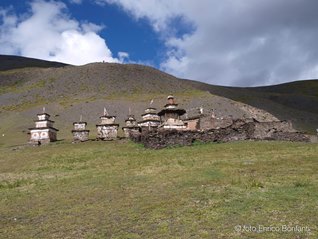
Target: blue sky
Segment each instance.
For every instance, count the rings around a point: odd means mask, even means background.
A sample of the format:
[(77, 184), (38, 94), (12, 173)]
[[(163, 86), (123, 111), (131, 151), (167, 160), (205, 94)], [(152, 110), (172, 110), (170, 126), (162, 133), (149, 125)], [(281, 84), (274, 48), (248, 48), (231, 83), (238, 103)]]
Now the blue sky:
[(101, 61), (121, 63), (133, 63), (150, 65), (178, 77), (196, 80), (218, 85), (251, 86), (275, 84), (297, 80), (318, 78), (318, 34), (316, 30), (318, 23), (318, 0), (258, 0), (168, 0), (34, 0), (0, 0), (0, 54), (18, 55), (63, 62), (78, 65)]
[[(108, 4), (100, 5), (93, 1), (85, 0), (79, 4), (73, 3), (70, 1), (62, 1), (67, 7), (66, 12), (70, 17), (79, 21), (80, 22), (91, 22), (104, 27), (99, 33), (100, 36), (107, 41), (107, 45), (115, 55), (119, 52), (128, 52), (130, 60), (146, 64), (152, 65), (158, 68), (163, 57), (162, 53), (165, 47), (163, 42), (157, 35), (146, 20), (137, 20), (132, 18), (128, 14), (121, 10), (119, 6)], [(18, 15), (23, 15), (30, 11), (30, 1), (12, 0), (1, 0), (1, 6), (8, 9), (9, 8)]]
[(105, 26), (100, 33), (103, 38), (107, 40), (107, 45), (115, 54), (118, 52), (125, 52), (129, 53), (129, 57), (133, 61), (150, 64), (159, 67), (160, 60), (163, 56), (159, 53), (163, 51), (164, 46), (163, 42), (159, 39), (146, 20), (140, 20), (138, 21), (132, 18), (117, 6), (109, 4), (106, 4), (102, 6), (96, 4), (90, 1), (83, 1), (82, 5), (76, 4), (69, 4), (69, 10), (76, 19), (89, 21), (101, 25)]

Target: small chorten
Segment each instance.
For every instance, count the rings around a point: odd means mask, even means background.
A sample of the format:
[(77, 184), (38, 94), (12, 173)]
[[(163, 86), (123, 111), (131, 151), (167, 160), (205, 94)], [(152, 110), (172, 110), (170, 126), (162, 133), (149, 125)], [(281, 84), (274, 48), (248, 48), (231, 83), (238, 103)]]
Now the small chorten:
[(175, 102), (174, 96), (170, 95), (167, 98), (167, 103), (164, 107), (158, 114), (163, 122), (159, 127), (165, 129), (171, 129), (184, 130), (187, 128), (183, 121), (179, 118), (187, 112), (183, 109), (178, 108), (178, 104), (176, 103)]
[(131, 111), (129, 107), (129, 113), (128, 117), (125, 121), (126, 125), (125, 127), (122, 127), (122, 129), (124, 132), (125, 137), (128, 138), (131, 134), (135, 134), (140, 132), (140, 127), (138, 126), (135, 118), (134, 115), (131, 114)]
[(140, 116), (142, 116), (142, 120), (138, 122), (138, 126), (141, 127), (148, 127), (149, 129), (156, 128), (160, 125), (160, 118), (157, 113), (156, 108), (151, 107), (153, 100), (151, 100), (149, 107), (145, 109), (145, 113)]
[(71, 131), (73, 135), (73, 142), (83, 142), (88, 140), (89, 138), (89, 132), (91, 131), (86, 129), (87, 123), (82, 121), (82, 114), (80, 117), (80, 121), (78, 122), (74, 122), (73, 125), (74, 129)]
[(35, 120), (35, 128), (29, 128), (30, 132), (30, 138), (29, 143), (33, 144), (37, 144), (39, 145), (45, 143), (53, 142), (57, 140), (57, 131), (59, 131), (59, 130), (53, 127), (54, 121), (50, 120), (50, 115), (46, 113), (45, 112), (45, 107), (43, 107), (43, 112), (39, 114), (37, 114), (38, 120)]
[(119, 124), (116, 124), (115, 122), (116, 116), (110, 116), (107, 111), (105, 107), (104, 110), (104, 115), (100, 117), (101, 121), (101, 123), (96, 125), (97, 131), (97, 139), (104, 140), (112, 140), (117, 139), (118, 130)]

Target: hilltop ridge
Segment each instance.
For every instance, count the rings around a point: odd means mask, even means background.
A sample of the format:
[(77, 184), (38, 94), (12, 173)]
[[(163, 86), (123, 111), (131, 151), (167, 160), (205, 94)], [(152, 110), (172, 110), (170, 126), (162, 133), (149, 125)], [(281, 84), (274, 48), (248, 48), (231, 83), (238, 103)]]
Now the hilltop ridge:
[(9, 55), (0, 55), (0, 63), (1, 61), (0, 67), (0, 71), (4, 71), (8, 70), (24, 68), (31, 67), (38, 67), (42, 68), (55, 67), (62, 67), (68, 65), (68, 64), (58, 62), (41, 60), (33, 58), (17, 56)]

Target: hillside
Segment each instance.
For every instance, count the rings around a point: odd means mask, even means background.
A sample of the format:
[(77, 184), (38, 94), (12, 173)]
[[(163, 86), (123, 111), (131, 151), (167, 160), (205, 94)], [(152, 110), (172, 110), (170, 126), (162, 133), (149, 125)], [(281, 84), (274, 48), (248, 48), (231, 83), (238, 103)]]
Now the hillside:
[(198, 87), (201, 89), (206, 90), (214, 94), (251, 105), (269, 112), (281, 119), (291, 119), (296, 127), (299, 129), (310, 132), (315, 132), (315, 129), (318, 128), (318, 80), (308, 80), (304, 81), (299, 81), (277, 85), (262, 87), (248, 87), (244, 88), (236, 87), (228, 87), (207, 85)]
[[(165, 103), (167, 94), (174, 94), (181, 107), (186, 109), (189, 115), (197, 114), (199, 106), (203, 106), (206, 114), (214, 109), (217, 115), (221, 117), (228, 116), (236, 118), (245, 117), (254, 117), (260, 120), (274, 120), (276, 115), (279, 119), (291, 119), (298, 129), (313, 132), (318, 124), (318, 114), (316, 105), (317, 97), (315, 89), (318, 81), (310, 81), (295, 83), (279, 86), (256, 88), (241, 88), (214, 86), (194, 81), (179, 79), (150, 67), (138, 65), (127, 64), (94, 63), (81, 66), (72, 66), (56, 67), (52, 65), (46, 68), (41, 68), (31, 64), (27, 67), (28, 60), (18, 57), (14, 60), (25, 67), (21, 69), (13, 69), (4, 71), (0, 71), (0, 134), (7, 136), (0, 139), (0, 145), (20, 144), (27, 141), (27, 128), (32, 127), (35, 115), (41, 111), (44, 105), (56, 123), (56, 127), (60, 129), (59, 139), (70, 139), (71, 135), (72, 122), (77, 121), (81, 114), (92, 131), (92, 138), (95, 133), (95, 124), (99, 122), (99, 117), (102, 113), (105, 106), (111, 114), (117, 115), (117, 120), (122, 127), (130, 106), (133, 114), (140, 120), (140, 116), (153, 98), (155, 107), (160, 110)], [(304, 89), (300, 92), (296, 92), (298, 88)], [(312, 85), (307, 87), (308, 82)], [(5, 60), (5, 65), (9, 63)]]

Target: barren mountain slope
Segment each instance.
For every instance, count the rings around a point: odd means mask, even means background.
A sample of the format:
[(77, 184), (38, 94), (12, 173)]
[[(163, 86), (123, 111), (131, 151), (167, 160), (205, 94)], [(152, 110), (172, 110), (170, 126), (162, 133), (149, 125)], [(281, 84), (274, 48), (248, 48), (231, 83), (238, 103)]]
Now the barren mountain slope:
[[(21, 69), (13, 69), (6, 71), (0, 71), (0, 133), (7, 135), (1, 138), (0, 144), (24, 143), (27, 139), (27, 128), (33, 126), (33, 121), (37, 113), (42, 111), (43, 105), (56, 123), (56, 127), (62, 130), (59, 133), (60, 138), (71, 138), (70, 131), (72, 127), (72, 122), (78, 120), (81, 114), (88, 123), (93, 138), (95, 134), (95, 124), (99, 122), (99, 117), (102, 113), (105, 106), (110, 113), (118, 116), (117, 121), (122, 125), (130, 107), (138, 120), (150, 101), (154, 99), (154, 107), (161, 109), (165, 103), (167, 95), (174, 94), (181, 107), (186, 109), (189, 115), (196, 115), (199, 107), (203, 106), (205, 113), (209, 113), (213, 108), (218, 116), (239, 118), (240, 117), (254, 117), (260, 120), (270, 120), (277, 119), (271, 113), (281, 119), (292, 119), (300, 129), (312, 129), (317, 119), (315, 111), (311, 112), (306, 112), (306, 106), (294, 108), (280, 104), (267, 98), (269, 94), (274, 94), (263, 89), (253, 88), (237, 88), (214, 86), (190, 80), (182, 80), (150, 67), (138, 65), (102, 63), (94, 63), (82, 66), (70, 66), (45, 68), (31, 67), (25, 67)], [(246, 102), (259, 108), (256, 108), (236, 101)], [(304, 114), (297, 113), (301, 107)], [(301, 120), (305, 114), (307, 121)], [(276, 95), (280, 96), (284, 93), (278, 92)], [(298, 125), (299, 120), (304, 123)], [(303, 97), (307, 97), (306, 91)], [(260, 109), (266, 109), (268, 113)], [(283, 114), (286, 110), (288, 114)]]

